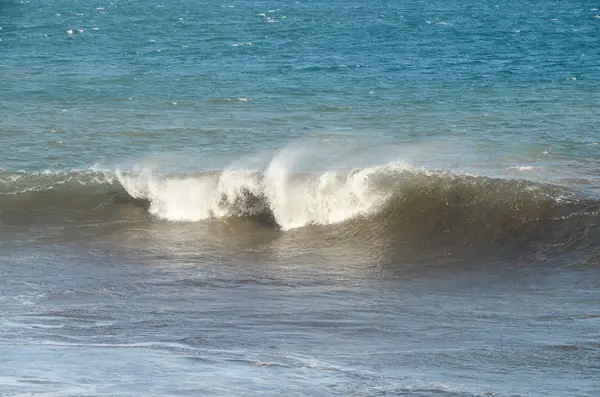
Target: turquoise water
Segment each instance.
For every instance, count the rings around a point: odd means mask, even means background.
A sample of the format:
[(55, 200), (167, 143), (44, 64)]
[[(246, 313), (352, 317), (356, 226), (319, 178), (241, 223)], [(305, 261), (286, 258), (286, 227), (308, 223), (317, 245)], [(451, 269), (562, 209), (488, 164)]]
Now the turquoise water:
[(592, 2), (527, 1), (250, 1), (2, 0), (0, 8), (0, 394), (7, 396), (205, 396), (281, 395), (312, 396), (594, 396), (600, 388), (599, 279), (597, 242), (600, 235), (600, 129), (600, 4)]
[(1, 148), (2, 168), (31, 170), (86, 168), (97, 162), (107, 166), (149, 155), (184, 152), (187, 157), (211, 156), (200, 167), (230, 158), (285, 146), (298, 139), (326, 134), (345, 140), (357, 139), (369, 145), (419, 145), (423, 151), (438, 150), (435, 166), (484, 167), (492, 160), (511, 166), (527, 165), (564, 168), (569, 165), (594, 169), (600, 77), (598, 5), (593, 3), (465, 2), (369, 2), (241, 2), (223, 3), (124, 1), (83, 3), (72, 1), (52, 2), (5, 2), (2, 11), (2, 132), (11, 142)]

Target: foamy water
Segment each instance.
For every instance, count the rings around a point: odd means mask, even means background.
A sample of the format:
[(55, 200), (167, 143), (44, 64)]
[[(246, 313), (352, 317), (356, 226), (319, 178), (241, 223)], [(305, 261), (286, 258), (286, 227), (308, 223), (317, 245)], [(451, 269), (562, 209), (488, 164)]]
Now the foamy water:
[(220, 172), (188, 176), (156, 175), (152, 169), (134, 169), (126, 172), (118, 171), (116, 175), (119, 181), (132, 197), (150, 201), (150, 212), (160, 218), (175, 221), (196, 221), (214, 218), (224, 218), (237, 215), (241, 212), (247, 215), (257, 215), (268, 207), (278, 225), (285, 230), (313, 224), (324, 225), (339, 223), (370, 212), (385, 202), (390, 194), (374, 186), (372, 175), (409, 169), (406, 165), (392, 164), (345, 171), (326, 171), (321, 173), (295, 174), (293, 166), (294, 157), (283, 152), (275, 157), (265, 170), (226, 169)]

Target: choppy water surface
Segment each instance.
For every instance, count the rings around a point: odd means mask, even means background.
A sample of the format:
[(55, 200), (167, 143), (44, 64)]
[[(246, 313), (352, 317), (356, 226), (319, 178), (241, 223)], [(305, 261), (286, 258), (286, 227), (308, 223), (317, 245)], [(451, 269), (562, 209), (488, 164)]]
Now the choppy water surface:
[(4, 396), (237, 396), (248, 395), (347, 396), (595, 396), (600, 389), (599, 180), (600, 4), (552, 2), (278, 1), (271, 2), (113, 1), (5, 1), (0, 4), (0, 392)]

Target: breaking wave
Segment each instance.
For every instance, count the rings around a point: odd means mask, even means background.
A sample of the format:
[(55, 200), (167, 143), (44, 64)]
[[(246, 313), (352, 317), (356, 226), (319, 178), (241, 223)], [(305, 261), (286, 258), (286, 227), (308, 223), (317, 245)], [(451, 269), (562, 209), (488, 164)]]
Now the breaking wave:
[(197, 221), (215, 218), (240, 217), (255, 217), (271, 223), (284, 230), (293, 229), (310, 225), (326, 225), (337, 224), (375, 211), (394, 193), (376, 185), (385, 174), (399, 172), (403, 166), (391, 165), (346, 171), (331, 171), (314, 174), (291, 174), (283, 167), (278, 167), (273, 164), (265, 171), (245, 170), (226, 170), (221, 172), (178, 176), (157, 176), (147, 169), (132, 173), (117, 172), (117, 179), (132, 198), (148, 200), (151, 213), (159, 218), (175, 221)]
[(51, 173), (0, 173), (0, 224), (13, 226), (34, 225), (147, 222), (163, 221), (204, 223), (222, 219), (228, 220), (241, 219), (255, 224), (259, 227), (288, 232), (299, 230), (319, 230), (313, 238), (327, 238), (339, 241), (374, 242), (397, 246), (444, 246), (488, 248), (492, 245), (509, 245), (536, 249), (542, 246), (566, 249), (583, 246), (595, 246), (597, 224), (600, 219), (600, 201), (567, 188), (521, 180), (502, 179), (412, 168), (404, 164), (396, 163), (346, 170), (331, 170), (323, 172), (297, 172), (277, 157), (263, 170), (233, 169), (200, 173), (174, 174), (141, 167), (110, 171), (86, 170)]

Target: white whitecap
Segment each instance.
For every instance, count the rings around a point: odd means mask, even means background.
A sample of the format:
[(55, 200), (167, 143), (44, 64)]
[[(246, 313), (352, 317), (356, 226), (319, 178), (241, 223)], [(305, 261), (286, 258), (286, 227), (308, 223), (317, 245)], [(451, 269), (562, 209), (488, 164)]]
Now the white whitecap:
[(389, 194), (373, 188), (373, 178), (383, 173), (410, 170), (408, 166), (396, 163), (345, 171), (334, 170), (307, 174), (298, 174), (293, 170), (303, 154), (290, 150), (285, 150), (274, 156), (264, 171), (248, 169), (226, 169), (218, 173), (184, 176), (167, 176), (156, 173), (151, 169), (140, 168), (116, 173), (118, 180), (132, 197), (149, 200), (150, 212), (160, 218), (173, 221), (197, 221), (214, 218), (222, 218), (235, 215), (236, 207), (248, 195), (264, 198), (278, 225), (285, 230), (316, 224), (326, 225), (338, 223), (372, 211), (388, 199)]
[(539, 167), (537, 167), (528, 165), (524, 166), (512, 166), (507, 169), (511, 170), (526, 171), (530, 171), (535, 169)]

